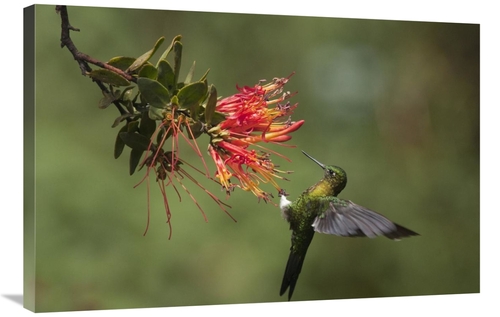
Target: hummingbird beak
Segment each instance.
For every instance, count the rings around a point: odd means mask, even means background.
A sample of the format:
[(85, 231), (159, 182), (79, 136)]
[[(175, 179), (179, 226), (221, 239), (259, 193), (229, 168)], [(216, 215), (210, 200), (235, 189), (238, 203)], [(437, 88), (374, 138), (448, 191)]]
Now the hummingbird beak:
[(308, 154), (304, 151), (301, 152), (305, 155), (320, 166), (323, 169), (325, 169), (325, 165), (321, 163), (317, 160)]

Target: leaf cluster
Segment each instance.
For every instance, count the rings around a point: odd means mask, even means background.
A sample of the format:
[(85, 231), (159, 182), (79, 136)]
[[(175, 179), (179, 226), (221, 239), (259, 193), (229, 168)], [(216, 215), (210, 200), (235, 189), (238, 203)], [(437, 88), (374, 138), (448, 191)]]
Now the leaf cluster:
[[(156, 151), (158, 145), (164, 144), (165, 139), (170, 137), (174, 129), (168, 129), (169, 124), (177, 124), (177, 128), (182, 131), (187, 124), (191, 132), (187, 135), (191, 138), (196, 138), (224, 119), (223, 115), (215, 112), (217, 100), (217, 92), (215, 86), (207, 84), (208, 69), (200, 79), (194, 81), (195, 61), (192, 65), (184, 81), (179, 81), (183, 47), (180, 34), (174, 38), (155, 64), (150, 61), (164, 41), (164, 37), (158, 39), (152, 48), (137, 58), (121, 56), (113, 57), (106, 63), (107, 67), (88, 72), (88, 76), (105, 84), (109, 85), (109, 91), (103, 91), (103, 97), (100, 101), (98, 106), (103, 109), (114, 103), (120, 104), (124, 110), (115, 120), (112, 127), (118, 126), (121, 122), (125, 121), (124, 125), (120, 128), (115, 141), (114, 152), (115, 159), (120, 157), (125, 147), (131, 148), (130, 161), (130, 174), (134, 173), (139, 163), (144, 151)], [(151, 141), (156, 132), (156, 143)], [(132, 82), (125, 77), (133, 78)]]

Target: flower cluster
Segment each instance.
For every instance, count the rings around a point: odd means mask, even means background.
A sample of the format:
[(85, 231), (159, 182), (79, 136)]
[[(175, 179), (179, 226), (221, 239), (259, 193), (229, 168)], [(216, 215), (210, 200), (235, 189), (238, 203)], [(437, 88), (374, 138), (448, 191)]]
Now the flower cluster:
[[(239, 93), (220, 100), (216, 106), (216, 111), (224, 115), (225, 119), (207, 132), (212, 136), (208, 149), (210, 155), (214, 161), (217, 169), (216, 176), (228, 195), (235, 186), (251, 192), (260, 199), (269, 200), (272, 195), (259, 188), (260, 183), (271, 183), (277, 190), (281, 189), (275, 179), (285, 179), (280, 175), (287, 172), (278, 170), (270, 158), (270, 150), (257, 143), (282, 143), (291, 139), (290, 133), (294, 132), (302, 126), (304, 119), (296, 122), (291, 121), (290, 115), (297, 104), (291, 105), (287, 99), (293, 95), (288, 92), (283, 92), (283, 87), (288, 82), (289, 78), (275, 78), (271, 83), (265, 84), (261, 82), (252, 87), (237, 87)], [(238, 181), (235, 185), (230, 181), (233, 177)]]
[[(168, 224), (172, 225), (167, 188), (172, 189), (180, 202), (182, 192), (192, 200), (207, 220), (202, 208), (185, 184), (185, 180), (203, 191), (226, 213), (229, 206), (205, 188), (204, 182), (199, 182), (193, 175), (202, 175), (222, 187), (228, 196), (235, 187), (248, 191), (267, 202), (273, 195), (260, 188), (261, 184), (270, 184), (280, 192), (278, 181), (285, 179), (282, 175), (290, 172), (278, 170), (270, 156), (274, 155), (286, 158), (262, 144), (282, 144), (291, 139), (291, 134), (302, 126), (304, 120), (293, 122), (290, 117), (297, 104), (292, 104), (287, 100), (293, 95), (283, 90), (290, 77), (273, 79), (270, 83), (262, 81), (253, 86), (237, 87), (238, 93), (222, 99), (218, 99), (216, 87), (207, 80), (208, 70), (198, 79), (194, 76), (195, 68), (194, 62), (183, 81), (179, 80), (183, 48), (180, 35), (173, 38), (171, 43), (155, 63), (150, 60), (164, 41), (164, 37), (158, 38), (153, 47), (138, 57), (116, 56), (105, 63), (87, 60), (78, 60), (85, 63), (89, 62), (101, 68), (93, 69), (87, 64), (84, 74), (99, 84), (104, 97), (98, 102), (101, 109), (114, 105), (121, 114), (115, 119), (112, 128), (124, 123), (117, 133), (114, 148), (114, 157), (119, 158), (126, 147), (130, 148), (129, 171), (131, 175), (138, 169), (146, 168), (145, 175), (136, 186), (146, 182), (148, 202), (148, 221), (146, 227), (146, 233), (149, 225), (150, 209), (149, 201), (150, 191), (149, 177), (154, 177), (162, 195)], [(215, 173), (208, 167), (198, 144), (200, 136), (208, 136), (208, 152), (215, 164)], [(201, 160), (204, 168), (200, 169), (184, 160), (184, 144), (191, 148)], [(65, 12), (65, 7), (61, 5), (61, 12)]]

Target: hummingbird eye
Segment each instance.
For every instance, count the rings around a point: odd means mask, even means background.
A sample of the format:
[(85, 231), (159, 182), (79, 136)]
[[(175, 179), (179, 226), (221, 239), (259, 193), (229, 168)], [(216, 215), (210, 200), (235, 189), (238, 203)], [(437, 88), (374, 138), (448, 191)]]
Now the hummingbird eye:
[(330, 176), (335, 176), (335, 171), (331, 170), (328, 170)]

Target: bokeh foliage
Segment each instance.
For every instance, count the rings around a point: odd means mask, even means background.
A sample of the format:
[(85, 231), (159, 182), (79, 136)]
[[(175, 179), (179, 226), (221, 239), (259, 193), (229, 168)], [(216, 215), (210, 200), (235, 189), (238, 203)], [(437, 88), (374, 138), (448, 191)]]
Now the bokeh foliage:
[[(299, 152), (303, 149), (324, 163), (340, 165), (348, 172), (348, 184), (341, 196), (379, 212), (423, 235), (396, 243), (385, 239), (351, 239), (317, 235), (312, 243), (293, 299), (297, 300), (435, 294), (470, 293), (479, 292), (479, 25), (321, 18), (75, 7), (69, 7), (71, 24), (82, 31), (71, 35), (80, 50), (104, 62), (115, 56), (139, 56), (161, 37), (183, 36), (183, 61), (196, 61), (197, 69), (210, 69), (210, 79), (222, 97), (235, 93), (235, 85), (253, 85), (259, 80), (285, 76), (296, 72), (286, 89), (297, 92), (294, 118), (307, 121), (291, 142), (297, 145), (296, 149), (272, 147), (291, 158), (293, 163), (278, 160), (283, 169), (294, 170), (289, 183), (282, 184), (292, 199), (321, 177), (321, 171)], [(36, 7), (36, 284), (36, 311), (45, 311), (281, 301), (278, 292), (289, 249), (289, 229), (275, 205), (260, 203), (249, 193), (234, 192), (229, 200), (236, 223), (218, 209), (215, 203), (196, 188), (190, 188), (206, 212), (209, 220), (206, 224), (196, 207), (185, 194), (181, 203), (171, 199), (173, 237), (170, 241), (160, 193), (153, 194), (151, 222), (147, 236), (142, 236), (146, 222), (146, 188), (131, 188), (143, 177), (139, 174), (129, 175), (127, 157), (114, 158), (113, 147), (119, 128), (110, 128), (118, 114), (114, 108), (98, 109), (101, 92), (88, 78), (83, 77), (71, 54), (59, 47), (60, 21), (52, 5)], [(196, 154), (186, 151), (184, 159), (197, 162)], [(220, 188), (208, 181), (205, 186), (217, 194)], [(188, 66), (180, 71), (187, 75)]]

